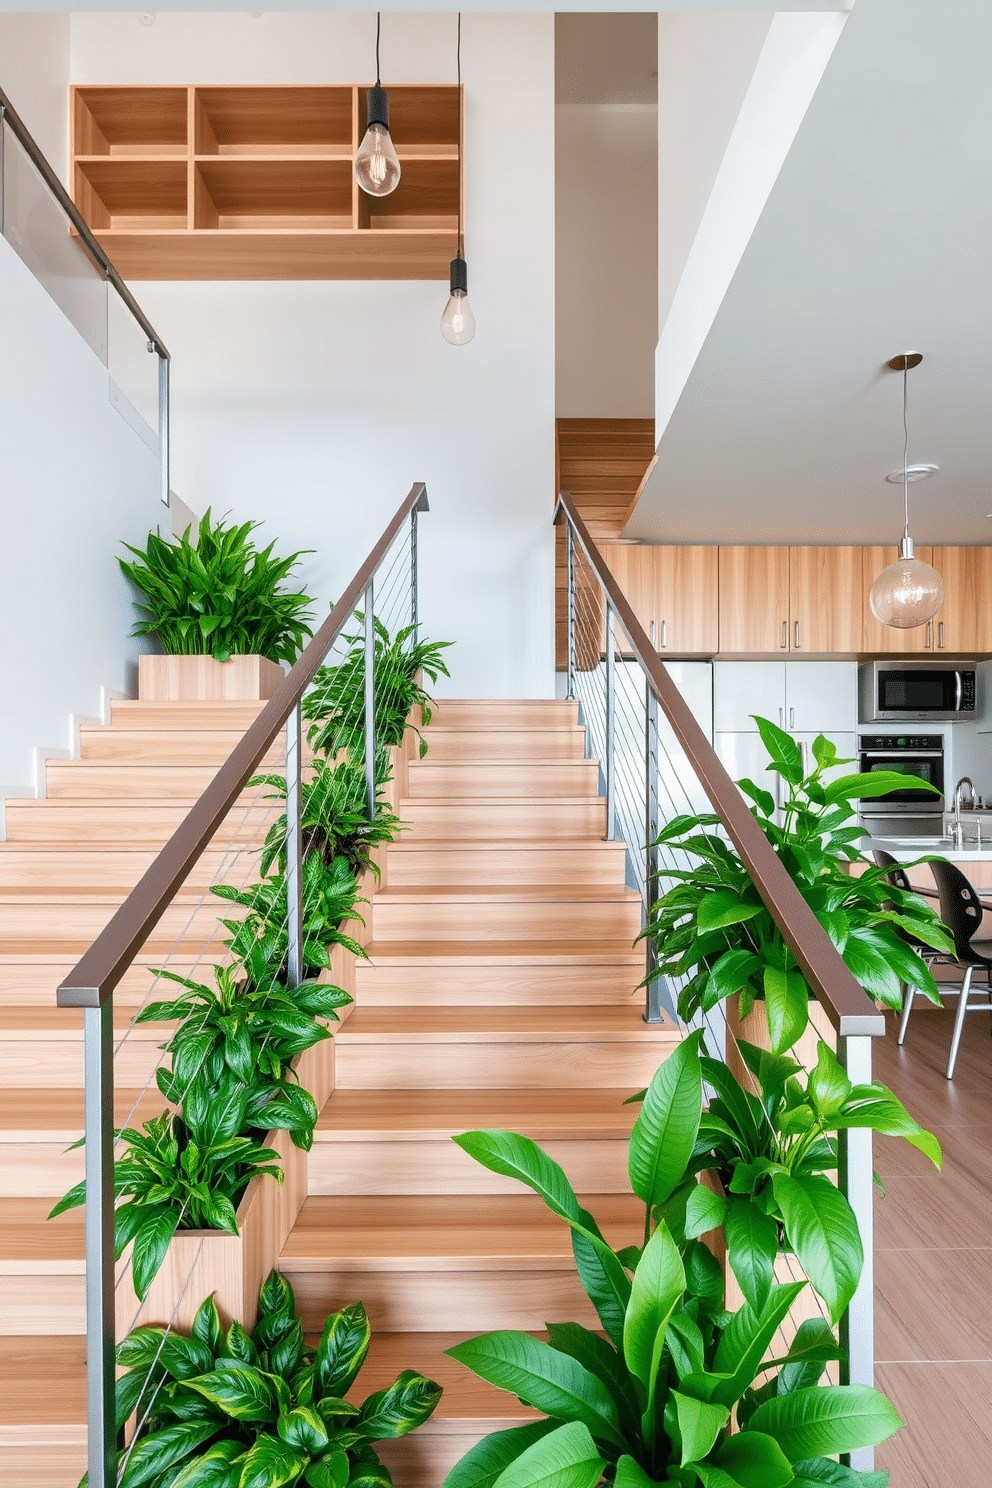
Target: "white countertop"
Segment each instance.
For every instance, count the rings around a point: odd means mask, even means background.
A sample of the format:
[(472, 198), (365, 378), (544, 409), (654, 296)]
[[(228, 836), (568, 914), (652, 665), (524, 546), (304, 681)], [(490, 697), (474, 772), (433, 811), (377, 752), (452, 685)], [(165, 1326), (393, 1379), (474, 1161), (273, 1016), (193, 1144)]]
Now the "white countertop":
[(981, 847), (974, 841), (965, 840), (963, 847), (958, 848), (948, 839), (937, 837), (926, 838), (916, 837), (884, 837), (876, 836), (867, 841), (864, 850), (868, 852), (874, 847), (887, 852), (900, 861), (911, 861), (926, 855), (936, 855), (951, 861), (970, 862), (992, 860), (992, 836), (986, 836), (984, 830)]

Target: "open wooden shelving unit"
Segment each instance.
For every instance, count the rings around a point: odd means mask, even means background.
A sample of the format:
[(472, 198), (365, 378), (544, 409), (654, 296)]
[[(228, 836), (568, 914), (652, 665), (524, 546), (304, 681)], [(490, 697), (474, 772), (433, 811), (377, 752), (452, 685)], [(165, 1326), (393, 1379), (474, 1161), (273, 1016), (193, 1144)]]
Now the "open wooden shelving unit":
[(126, 279), (446, 279), (455, 253), (461, 190), (458, 150), (461, 96), (455, 85), (389, 86), (391, 133), (403, 171), (399, 187), (387, 197), (368, 198), (353, 179), (353, 158), (365, 130), (365, 85), (337, 86), (229, 85), (207, 86), (77, 86), (70, 91), (72, 193), (81, 213)]

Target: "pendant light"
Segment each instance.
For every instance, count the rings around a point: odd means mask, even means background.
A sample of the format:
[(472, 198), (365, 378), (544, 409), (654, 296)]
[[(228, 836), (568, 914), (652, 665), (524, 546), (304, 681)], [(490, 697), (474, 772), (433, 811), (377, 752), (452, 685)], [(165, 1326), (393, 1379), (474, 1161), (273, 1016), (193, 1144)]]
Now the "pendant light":
[(380, 197), (391, 193), (399, 183), (401, 172), (400, 165), (391, 138), (389, 124), (389, 100), (387, 91), (381, 87), (379, 58), (381, 23), (381, 13), (377, 12), (376, 33), (376, 84), (367, 91), (367, 127), (365, 135), (356, 155), (354, 166), (355, 177), (359, 185), (367, 194)]
[(902, 472), (904, 491), (904, 532), (899, 547), (899, 557), (876, 577), (870, 590), (869, 603), (874, 617), (883, 624), (894, 628), (907, 629), (920, 626), (933, 618), (944, 600), (944, 586), (942, 578), (932, 566), (916, 558), (913, 541), (909, 533), (908, 489), (909, 485), (908, 444), (908, 371), (922, 363), (922, 353), (908, 352), (892, 358), (888, 363), (889, 369), (903, 372), (903, 409), (904, 447)]
[(457, 19), (457, 70), (459, 119), (458, 128), (458, 232), (457, 253), (450, 266), (449, 298), (441, 319), (441, 334), (450, 345), (461, 346), (473, 340), (476, 329), (475, 317), (468, 299), (467, 280), (467, 266), (463, 251), (462, 174), (462, 109), (460, 52), (461, 42), (461, 12)]

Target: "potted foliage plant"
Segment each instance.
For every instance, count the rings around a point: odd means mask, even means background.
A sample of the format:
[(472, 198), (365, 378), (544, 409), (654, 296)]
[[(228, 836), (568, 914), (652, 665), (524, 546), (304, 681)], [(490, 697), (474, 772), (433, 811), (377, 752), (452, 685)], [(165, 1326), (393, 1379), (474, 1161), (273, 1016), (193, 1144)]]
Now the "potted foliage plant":
[(143, 700), (254, 699), (271, 697), (282, 678), (281, 661), (293, 662), (310, 630), (312, 600), (306, 592), (289, 590), (284, 583), (305, 553), (275, 558), (272, 544), (259, 550), (250, 534), (261, 524), (249, 521), (236, 526), (213, 520), (208, 508), (192, 538), (190, 528), (174, 543), (151, 532), (144, 550), (124, 544), (134, 559), (119, 559), (122, 571), (139, 592), (138, 606), (144, 613), (131, 633), (156, 637), (165, 655), (139, 657), (139, 695)]

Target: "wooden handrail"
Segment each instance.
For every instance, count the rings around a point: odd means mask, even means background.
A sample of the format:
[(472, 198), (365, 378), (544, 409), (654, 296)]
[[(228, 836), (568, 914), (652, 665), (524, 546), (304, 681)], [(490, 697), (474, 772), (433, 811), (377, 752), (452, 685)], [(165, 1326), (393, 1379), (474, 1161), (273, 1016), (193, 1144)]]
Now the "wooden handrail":
[(676, 687), (591, 537), (568, 492), (561, 491), (554, 512), (555, 525), (565, 515), (598, 578), (661, 707), (710, 802), (819, 1003), (840, 1036), (883, 1036), (885, 1020), (849, 970), (773, 849)]
[(253, 773), (278, 731), (286, 721), (354, 611), (397, 533), (411, 513), (428, 510), (426, 485), (415, 483), (364, 563), (276, 691), (123, 904), (58, 989), (57, 1002), (60, 1007), (101, 1007), (114, 989)]

